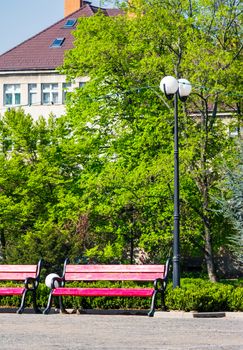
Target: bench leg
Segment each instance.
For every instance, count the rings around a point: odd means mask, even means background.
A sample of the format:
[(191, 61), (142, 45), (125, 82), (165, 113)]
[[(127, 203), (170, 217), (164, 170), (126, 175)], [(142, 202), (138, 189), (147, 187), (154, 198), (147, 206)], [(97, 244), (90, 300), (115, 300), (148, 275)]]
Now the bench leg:
[(48, 301), (47, 306), (43, 312), (43, 314), (47, 315), (47, 313), (48, 315), (51, 309), (52, 301), (53, 298), (52, 293), (51, 291), (48, 299)]
[(36, 290), (34, 290), (33, 293), (33, 308), (36, 314), (37, 313), (42, 313), (42, 312), (38, 306), (37, 307), (36, 296)]
[(152, 296), (151, 306), (150, 310), (148, 314), (149, 317), (153, 317), (154, 315), (155, 309), (156, 307), (156, 303), (157, 295), (159, 291), (157, 290), (155, 290)]
[(161, 307), (162, 311), (166, 311), (167, 309), (166, 305), (165, 304), (165, 293), (163, 289), (161, 292)]
[(62, 296), (59, 296), (59, 305), (61, 313), (63, 313), (67, 314), (68, 313), (67, 310), (66, 310), (64, 305)]
[(22, 296), (21, 303), (20, 307), (19, 308), (16, 312), (18, 314), (22, 314), (24, 310), (25, 306), (25, 301), (26, 295), (28, 291), (29, 290), (25, 289)]

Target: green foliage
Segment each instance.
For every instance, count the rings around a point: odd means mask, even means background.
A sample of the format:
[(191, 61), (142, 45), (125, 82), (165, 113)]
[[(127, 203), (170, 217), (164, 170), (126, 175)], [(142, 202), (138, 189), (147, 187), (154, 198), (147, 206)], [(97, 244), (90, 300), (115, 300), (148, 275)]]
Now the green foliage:
[(231, 295), (229, 295), (228, 299), (229, 309), (232, 311), (243, 311), (243, 299), (242, 288), (238, 288), (234, 289)]
[(177, 288), (172, 291), (172, 286), (169, 286), (167, 291), (166, 302), (167, 305), (170, 310), (199, 311), (203, 312), (230, 311), (242, 311), (243, 305), (243, 292), (242, 287), (236, 287), (236, 288), (231, 285), (226, 285), (219, 283), (213, 284), (207, 281), (198, 279), (199, 280), (186, 280), (182, 280), (182, 284), (181, 288)]
[[(212, 256), (226, 243), (228, 233), (232, 229), (221, 213), (214, 210), (219, 206), (213, 199), (220, 191), (221, 170), (224, 159), (229, 159), (235, 152), (234, 142), (228, 137), (227, 128), (217, 116), (218, 110), (224, 110), (228, 104), (233, 110), (239, 101), (240, 86), (237, 81), (240, 63), (239, 5), (223, 1), (217, 7), (214, 1), (166, 1), (154, 0), (150, 2), (139, 0), (126, 8), (124, 16), (108, 17), (99, 13), (92, 17), (79, 19), (80, 24), (75, 32), (75, 48), (68, 52), (61, 71), (71, 79), (89, 74), (90, 80), (85, 87), (76, 91), (70, 98), (68, 107), (67, 120), (72, 122), (75, 135), (81, 146), (81, 151), (88, 156), (84, 159), (81, 177), (83, 211), (89, 212), (89, 229), (92, 234), (93, 244), (85, 251), (89, 257), (99, 261), (127, 261), (134, 246), (145, 249), (149, 254), (151, 261), (161, 261), (169, 252), (172, 240), (173, 192), (173, 119), (171, 106), (158, 91), (159, 81), (164, 75), (186, 76), (193, 84), (193, 92), (184, 110), (180, 109), (179, 120), (181, 200), (181, 253), (189, 255), (205, 255), (209, 276), (212, 280), (216, 279)], [(229, 86), (236, 94), (229, 97)], [(193, 119), (191, 111), (196, 111), (197, 116)]]
[(195, 293), (195, 297), (198, 301), (197, 310), (200, 311), (243, 311), (243, 294), (242, 285), (233, 286), (229, 283), (225, 284), (221, 283), (213, 284), (209, 282), (204, 281), (205, 285), (201, 284), (200, 288), (201, 292), (201, 296), (198, 297), (195, 289), (193, 287)]
[(225, 171), (225, 175), (222, 184), (224, 189), (222, 192), (221, 198), (218, 199), (222, 209), (221, 209), (225, 217), (229, 219), (234, 228), (234, 232), (230, 235), (229, 240), (229, 246), (234, 252), (236, 256), (238, 261), (243, 265), (243, 257), (242, 253), (243, 249), (243, 183), (242, 179), (243, 167), (243, 143), (240, 139), (237, 147), (239, 152), (236, 156), (235, 163), (232, 165), (227, 167)]
[(227, 127), (217, 116), (219, 110), (237, 110), (237, 121), (241, 122), (240, 109), (240, 57), (239, 4), (226, 1), (184, 1), (138, 0), (133, 2), (133, 7), (125, 7), (123, 16), (108, 17), (99, 12), (95, 16), (79, 19), (79, 25), (75, 33), (75, 47), (67, 53), (64, 65), (60, 70), (71, 80), (81, 76), (89, 76), (90, 80), (83, 88), (77, 89), (69, 97), (66, 116), (56, 119), (51, 116), (46, 122), (42, 117), (35, 121), (20, 110), (9, 110), (0, 121), (0, 259), (5, 262), (36, 262), (42, 256), (49, 271), (57, 270), (67, 255), (75, 261), (128, 263), (136, 261), (135, 251), (139, 248), (146, 252), (150, 262), (160, 262), (170, 255), (173, 237), (173, 104), (165, 100), (158, 88), (160, 79), (165, 75), (185, 76), (193, 83), (193, 93), (185, 105), (179, 109), (181, 232), (180, 231), (181, 254), (187, 256), (205, 255), (210, 278), (214, 278), (213, 255), (228, 243), (228, 238), (233, 229), (228, 218), (219, 211), (219, 204), (215, 200), (221, 192), (222, 168), (225, 160), (230, 163), (237, 151), (234, 141), (228, 137)]
[(55, 121), (52, 117), (47, 121), (41, 118), (35, 122), (29, 115), (25, 115), (21, 110), (10, 110), (1, 118), (0, 177), (0, 218), (1, 258), (4, 262), (13, 263), (23, 262), (34, 263), (43, 257), (47, 267), (55, 268), (61, 264), (66, 256), (74, 257), (78, 255), (82, 244), (82, 226), (83, 218), (78, 209), (78, 205), (80, 189), (78, 185), (79, 171), (78, 163), (80, 159), (75, 146), (70, 139), (69, 144), (65, 141), (69, 136), (70, 130), (64, 124), (61, 119)]

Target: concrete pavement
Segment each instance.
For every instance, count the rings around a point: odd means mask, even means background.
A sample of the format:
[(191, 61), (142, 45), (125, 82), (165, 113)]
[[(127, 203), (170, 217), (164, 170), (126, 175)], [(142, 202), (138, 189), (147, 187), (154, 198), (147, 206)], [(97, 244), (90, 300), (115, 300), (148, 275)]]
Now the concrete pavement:
[(67, 350), (99, 350), (148, 350), (152, 349), (169, 350), (243, 350), (243, 318), (240, 313), (234, 317), (231, 313), (222, 318), (195, 318), (189, 313), (156, 313), (154, 319), (142, 315), (98, 314), (75, 314), (65, 315), (54, 313), (47, 315), (37, 315), (30, 313), (19, 315), (7, 312), (0, 312), (0, 350), (28, 350), (32, 349), (45, 350), (50, 349)]

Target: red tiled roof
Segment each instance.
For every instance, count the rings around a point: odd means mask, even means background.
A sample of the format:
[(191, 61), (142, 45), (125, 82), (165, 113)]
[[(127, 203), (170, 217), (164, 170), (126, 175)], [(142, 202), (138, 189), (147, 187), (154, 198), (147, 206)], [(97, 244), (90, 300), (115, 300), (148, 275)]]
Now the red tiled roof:
[[(67, 19), (77, 19), (80, 17), (89, 17), (93, 15), (97, 12), (97, 8), (87, 3), (80, 9), (66, 17), (44, 30), (10, 50), (0, 56), (0, 71), (13, 71), (46, 70), (52, 70), (59, 66), (63, 63), (64, 51), (71, 49), (73, 46), (73, 39), (72, 30), (74, 30), (75, 26), (71, 28), (64, 28)], [(101, 9), (105, 15), (110, 16), (118, 15), (122, 11), (114, 9)], [(64, 42), (61, 47), (55, 48), (50, 47), (53, 42), (57, 38), (65, 38)]]
[(112, 9), (105, 9), (105, 12), (107, 16), (112, 16), (110, 17), (115, 16), (116, 16), (123, 13), (120, 9), (114, 8)]

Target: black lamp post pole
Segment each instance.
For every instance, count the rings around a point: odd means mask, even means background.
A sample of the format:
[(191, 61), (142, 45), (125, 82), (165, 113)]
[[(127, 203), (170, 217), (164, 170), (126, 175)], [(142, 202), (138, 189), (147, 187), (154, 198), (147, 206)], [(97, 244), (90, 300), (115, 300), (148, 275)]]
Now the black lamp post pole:
[(173, 249), (173, 288), (180, 287), (180, 249), (179, 245), (180, 227), (180, 218), (179, 195), (179, 158), (178, 135), (178, 92), (176, 92), (174, 98), (174, 226)]
[(183, 78), (177, 79), (171, 76), (166, 76), (161, 80), (160, 85), (160, 89), (170, 101), (174, 96), (174, 225), (173, 248), (173, 288), (180, 287), (180, 210), (179, 187), (179, 157), (178, 134), (178, 101), (179, 97), (182, 102), (185, 102), (190, 93), (192, 89), (189, 81)]

